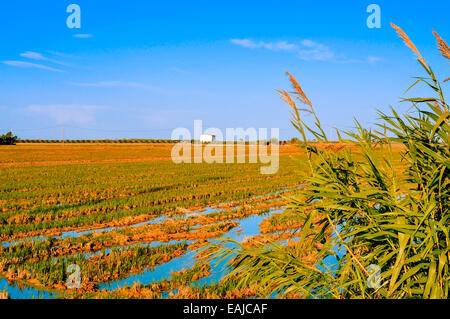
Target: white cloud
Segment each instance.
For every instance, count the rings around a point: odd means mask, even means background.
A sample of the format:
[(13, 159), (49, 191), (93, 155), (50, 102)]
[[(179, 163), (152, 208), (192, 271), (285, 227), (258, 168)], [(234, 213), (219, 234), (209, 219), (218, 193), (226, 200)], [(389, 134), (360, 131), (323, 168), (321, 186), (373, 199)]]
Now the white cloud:
[[(354, 59), (349, 59), (341, 54), (337, 54), (326, 45), (321, 43), (316, 42), (309, 39), (304, 39), (297, 43), (293, 43), (285, 41), (276, 41), (272, 42), (256, 41), (244, 38), (245, 39), (231, 39), (230, 42), (241, 47), (252, 49), (265, 49), (273, 51), (282, 51), (291, 52), (297, 55), (298, 58), (307, 61), (331, 61), (337, 63), (356, 63), (361, 61)], [(379, 58), (373, 57), (369, 57), (366, 62), (373, 63), (380, 60)]]
[(230, 41), (234, 44), (244, 47), (249, 48), (256, 48), (261, 47), (253, 41), (248, 39), (231, 39)]
[(58, 124), (87, 124), (95, 122), (95, 118), (98, 112), (103, 111), (109, 109), (105, 106), (91, 105), (69, 104), (55, 104), (53, 105), (30, 105), (24, 109), (25, 112), (43, 116), (55, 121)]
[(65, 58), (73, 58), (76, 56), (69, 54), (56, 51), (47, 50), (46, 52), (52, 55)]
[(163, 92), (167, 91), (165, 89), (156, 87), (151, 85), (136, 82), (122, 81), (98, 81), (100, 82), (86, 83), (72, 83), (73, 85), (78, 86), (90, 87), (111, 88), (136, 88), (149, 90), (154, 91)]
[(297, 50), (298, 48), (299, 47), (295, 44), (289, 43), (284, 41), (280, 41), (273, 44), (273, 50), (290, 51)]
[(287, 51), (296, 53), (300, 59), (307, 60), (319, 60), (323, 61), (332, 59), (334, 57), (334, 53), (326, 46), (307, 39), (303, 40), (298, 44), (292, 43), (285, 41), (268, 42), (260, 41), (255, 41), (248, 39), (230, 39), (231, 43), (240, 46), (247, 48), (254, 49), (262, 48), (273, 51)]
[(315, 60), (324, 61), (333, 59), (335, 55), (326, 45), (322, 44), (309, 40), (302, 40), (302, 44), (304, 48), (298, 49), (298, 57), (303, 60)]
[(147, 85), (146, 85), (136, 82), (116, 81), (98, 81), (100, 82), (86, 83), (74, 83), (74, 85), (92, 87), (132, 87), (143, 88), (152, 87)]
[(28, 51), (27, 52), (21, 53), (20, 56), (31, 59), (38, 60), (48, 60), (41, 54), (36, 52)]
[(306, 39), (305, 40), (301, 40), (303, 41), (301, 42), (303, 46), (308, 47), (313, 47), (317, 45), (316, 42)]
[(3, 61), (4, 64), (11, 66), (25, 68), (34, 68), (46, 70), (56, 72), (64, 72), (64, 71), (51, 67), (40, 64), (33, 63), (29, 62), (19, 61)]
[(85, 39), (87, 38), (91, 38), (94, 36), (91, 34), (76, 34), (72, 36), (76, 38), (81, 38)]
[(374, 56), (369, 56), (367, 59), (367, 61), (371, 64), (373, 64), (377, 62), (382, 60), (382, 58)]
[(192, 89), (176, 90), (159, 87), (144, 83), (125, 81), (103, 81), (88, 83), (71, 83), (72, 85), (84, 87), (107, 88), (130, 88), (141, 89), (151, 91), (160, 94), (172, 95), (175, 94), (203, 95), (210, 95), (210, 93), (206, 91), (197, 89)]
[(264, 48), (269, 50), (278, 51), (292, 51), (298, 49), (298, 46), (295, 44), (289, 43), (285, 41), (270, 42), (266, 42), (262, 41), (256, 42), (252, 40), (248, 39), (231, 39), (230, 41), (234, 44), (240, 46), (253, 49), (258, 48)]
[(45, 61), (46, 61), (57, 64), (67, 66), (69, 66), (69, 64), (52, 59), (45, 56), (40, 53), (31, 51), (27, 51), (25, 52), (20, 54), (20, 56), (26, 58), (34, 60)]

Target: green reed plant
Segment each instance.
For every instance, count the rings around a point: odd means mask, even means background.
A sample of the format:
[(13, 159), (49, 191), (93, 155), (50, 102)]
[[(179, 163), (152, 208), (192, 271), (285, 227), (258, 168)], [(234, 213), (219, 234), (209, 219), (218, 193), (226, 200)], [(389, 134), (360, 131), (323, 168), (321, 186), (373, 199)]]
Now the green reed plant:
[[(430, 89), (430, 97), (404, 98), (403, 102), (411, 104), (411, 112), (401, 115), (392, 108), (390, 115), (381, 112), (377, 130), (367, 130), (355, 119), (356, 132), (337, 132), (341, 143), (333, 147), (324, 147), (328, 140), (314, 107), (294, 77), (288, 73), (294, 92), (278, 91), (282, 98), (292, 108), (292, 123), (300, 133), (303, 146), (307, 152), (310, 170), (301, 182), (304, 186), (301, 193), (291, 198), (287, 209), (300, 215), (303, 223), (298, 241), (295, 245), (261, 244), (254, 249), (226, 239), (215, 243), (210, 257), (220, 261), (229, 258), (230, 273), (223, 280), (239, 279), (237, 287), (246, 287), (256, 284), (264, 288), (263, 296), (318, 298), (448, 298), (450, 277), (449, 265), (450, 251), (449, 197), (450, 193), (449, 121), (450, 115), (442, 87), (435, 74), (409, 38), (400, 28), (392, 24), (402, 39), (415, 53), (426, 75), (416, 79), (412, 86), (423, 84)], [(442, 57), (450, 59), (450, 52), (448, 45), (434, 31)], [(401, 161), (396, 161), (394, 147), (400, 147)], [(315, 123), (310, 124), (304, 120), (304, 113), (311, 115)], [(317, 143), (308, 142), (307, 135), (313, 135)], [(307, 107), (302, 109), (297, 106), (298, 101)]]

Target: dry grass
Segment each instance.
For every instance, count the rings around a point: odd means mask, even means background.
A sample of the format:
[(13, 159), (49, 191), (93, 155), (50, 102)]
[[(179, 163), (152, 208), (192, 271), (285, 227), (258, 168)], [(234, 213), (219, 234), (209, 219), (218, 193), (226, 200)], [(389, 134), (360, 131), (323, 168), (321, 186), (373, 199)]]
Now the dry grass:
[(304, 92), (296, 79), (288, 72), (285, 73), (288, 75), (288, 76), (294, 90), (296, 90), (292, 93), (296, 94), (297, 97), (300, 102), (308, 105), (312, 108), (314, 107)]
[[(434, 34), (437, 40), (439, 50), (440, 50), (442, 56), (450, 60), (450, 49), (447, 43), (433, 30), (433, 34)], [(446, 81), (450, 78), (449, 78), (444, 81)]]
[(413, 43), (409, 38), (405, 32), (399, 27), (392, 23), (391, 24), (391, 25), (397, 32), (400, 37), (404, 42), (417, 56), (420, 61), (423, 65), (426, 65), (424, 59), (416, 47)]
[[(257, 286), (263, 291), (260, 296), (299, 296), (306, 298), (449, 298), (449, 252), (450, 234), (448, 220), (450, 196), (449, 187), (449, 126), (446, 121), (450, 116), (449, 107), (444, 98), (444, 93), (432, 69), (403, 30), (391, 24), (405, 43), (417, 56), (417, 60), (426, 72), (426, 77), (420, 77), (411, 87), (419, 83), (427, 85), (432, 91), (431, 97), (404, 98), (403, 102), (412, 103), (419, 115), (404, 114), (400, 115), (392, 108), (392, 115), (379, 111), (380, 120), (376, 125), (383, 129), (385, 133), (366, 129), (355, 119), (356, 131), (341, 132), (356, 142), (350, 149), (347, 144), (329, 143), (313, 108), (295, 79), (287, 73), (294, 88), (293, 99), (298, 96), (299, 101), (310, 106), (308, 113), (313, 115), (315, 123), (311, 124), (296, 115), (303, 109), (294, 109), (295, 116), (291, 121), (303, 137), (311, 172), (301, 180), (302, 190), (298, 195), (290, 197), (290, 203), (285, 213), (294, 215), (301, 227), (296, 246), (271, 245), (251, 247), (225, 240), (212, 247), (216, 249), (214, 258), (236, 257), (229, 262), (230, 272), (224, 280), (238, 279), (237, 288)], [(439, 51), (446, 57), (448, 46), (436, 33)], [(312, 260), (308, 262), (302, 259), (300, 254), (309, 248), (313, 250)], [(378, 266), (379, 272), (376, 285), (370, 280), (374, 265)], [(310, 143), (305, 137), (305, 132), (312, 133), (319, 143)], [(398, 173), (398, 159), (395, 155), (401, 152), (403, 173)], [(402, 143), (402, 147), (392, 148), (391, 140)], [(283, 91), (279, 91), (284, 101), (288, 100)], [(282, 227), (294, 219), (281, 223)], [(323, 227), (317, 227), (316, 218)]]

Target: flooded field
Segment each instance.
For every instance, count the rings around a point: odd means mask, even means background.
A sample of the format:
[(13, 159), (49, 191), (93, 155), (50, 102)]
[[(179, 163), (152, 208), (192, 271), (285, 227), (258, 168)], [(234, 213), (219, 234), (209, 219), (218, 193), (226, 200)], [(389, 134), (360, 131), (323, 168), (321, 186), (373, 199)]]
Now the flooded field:
[[(127, 276), (123, 279), (105, 282), (97, 284), (97, 289), (104, 292), (109, 292), (126, 287), (130, 287), (134, 284), (147, 285), (166, 279), (170, 279), (172, 273), (181, 271), (192, 268), (195, 265), (197, 250), (194, 248), (186, 251), (183, 255), (172, 260), (149, 269), (146, 269), (140, 273)], [(263, 214), (256, 214), (240, 219), (232, 221), (238, 222), (238, 226), (222, 234), (222, 236), (241, 242), (245, 239), (261, 234), (259, 226), (263, 220), (275, 213), (279, 213), (283, 210), (276, 207)], [(60, 298), (64, 295), (56, 291), (51, 292), (22, 283), (18, 283), (8, 282), (5, 278), (1, 278), (0, 283), (0, 290), (7, 291), (11, 298), (36, 298), (41, 299)], [(191, 281), (189, 284), (207, 285), (213, 282), (219, 282), (223, 275), (223, 271), (217, 271), (205, 277), (195, 281)], [(59, 236), (51, 237), (55, 239), (75, 238), (97, 232), (107, 232), (113, 230), (113, 228), (81, 232), (66, 232)], [(169, 245), (184, 243), (193, 244), (195, 240), (171, 240), (164, 243), (156, 241), (145, 245), (147, 247), (155, 247), (162, 244)], [(3, 242), (3, 247), (8, 247), (16, 245), (22, 242), (29, 242), (33, 243), (47, 240), (42, 236), (39, 237), (11, 242)], [(217, 213), (213, 211), (211, 207), (207, 207), (200, 212), (191, 213), (185, 216), (177, 217), (181, 219)], [(108, 255), (112, 249), (104, 249), (95, 253), (84, 253), (85, 258), (89, 259), (101, 253)], [(156, 224), (169, 219), (160, 217), (156, 220), (152, 220), (147, 222), (134, 225), (133, 227), (137, 227), (148, 224)], [(167, 297), (169, 292), (161, 293), (161, 297)], [(123, 249), (130, 248), (124, 245)]]
[[(1, 168), (2, 187), (0, 191), (0, 291), (6, 292), (10, 298), (166, 298), (177, 297), (181, 289), (188, 287), (207, 287), (218, 284), (225, 274), (224, 261), (218, 266), (212, 261), (205, 261), (202, 255), (209, 243), (219, 238), (226, 238), (241, 242), (260, 240), (279, 242), (295, 238), (296, 223), (280, 228), (275, 217), (284, 215), (285, 197), (299, 190), (296, 172), (301, 153), (296, 147), (286, 148), (281, 158), (280, 172), (273, 175), (261, 176), (257, 165), (243, 164), (216, 165), (212, 164), (188, 165), (176, 165), (169, 161), (163, 160), (170, 150), (170, 146), (138, 145), (131, 148), (133, 153), (139, 152), (140, 156), (134, 161), (75, 163), (68, 161), (66, 152), (80, 153), (80, 148), (90, 150), (102, 148), (113, 158), (123, 159), (124, 153), (131, 146), (71, 146), (64, 149), (61, 160), (52, 164), (45, 160), (60, 146), (33, 146), (21, 145), (22, 151), (36, 157), (35, 164), (17, 162), (13, 164), (5, 162)], [(79, 275), (79, 286), (74, 288), (70, 284), (74, 275)], [(154, 154), (155, 160), (145, 160), (150, 154)], [(10, 152), (17, 153), (17, 148), (11, 148)]]

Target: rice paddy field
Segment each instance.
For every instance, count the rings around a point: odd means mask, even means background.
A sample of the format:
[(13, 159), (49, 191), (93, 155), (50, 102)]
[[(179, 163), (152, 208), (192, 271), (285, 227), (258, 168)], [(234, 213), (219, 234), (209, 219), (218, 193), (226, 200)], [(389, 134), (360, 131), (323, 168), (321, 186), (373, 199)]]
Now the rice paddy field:
[[(278, 174), (260, 175), (261, 164), (238, 163), (230, 164), (174, 164), (171, 159), (172, 144), (123, 144), (117, 145), (95, 144), (19, 144), (14, 146), (4, 146), (0, 150), (0, 291), (6, 292), (10, 298), (246, 298), (253, 297), (257, 288), (239, 289), (221, 285), (222, 270), (213, 269), (202, 257), (202, 247), (214, 238), (227, 237), (251, 245), (252, 240), (287, 243), (294, 240), (300, 226), (298, 216), (284, 211), (286, 197), (301, 190), (299, 175), (306, 167), (304, 151), (296, 145), (280, 146), (280, 162)], [(80, 268), (81, 284), (79, 288), (70, 288), (66, 282), (73, 272), (68, 265), (76, 265)]]
[[(285, 197), (300, 189), (298, 174), (305, 168), (304, 152), (296, 145), (280, 146), (280, 167), (278, 173), (271, 175), (260, 175), (261, 164), (174, 164), (171, 159), (172, 144), (21, 144), (13, 146), (1, 146), (0, 152), (0, 291), (6, 292), (10, 298), (181, 298), (196, 296), (200, 298), (215, 297), (252, 297), (252, 289), (242, 291), (220, 285), (221, 271), (214, 271), (201, 257), (202, 245), (216, 238), (227, 236), (236, 240), (250, 242), (256, 238), (267, 241), (285, 241), (295, 237), (295, 230), (298, 226), (294, 216), (283, 213)], [(81, 288), (70, 289), (66, 283), (72, 273), (68, 267), (71, 263), (80, 267)]]
[[(260, 175), (261, 164), (240, 163), (226, 164), (174, 164), (171, 159), (172, 144), (19, 144), (0, 148), (0, 290), (11, 298), (250, 298), (256, 295), (257, 287), (236, 290), (228, 280), (226, 285), (221, 283), (224, 269), (210, 265), (202, 256), (204, 245), (217, 238), (225, 237), (251, 245), (254, 241), (263, 242), (294, 243), (302, 225), (299, 216), (284, 210), (288, 196), (301, 192), (300, 175), (306, 168), (305, 152), (299, 146), (290, 144), (279, 147), (279, 172), (271, 175)], [(78, 265), (82, 284), (77, 288), (69, 287), (67, 282), (73, 271), (68, 265)], [(324, 145), (338, 149), (351, 146)]]

